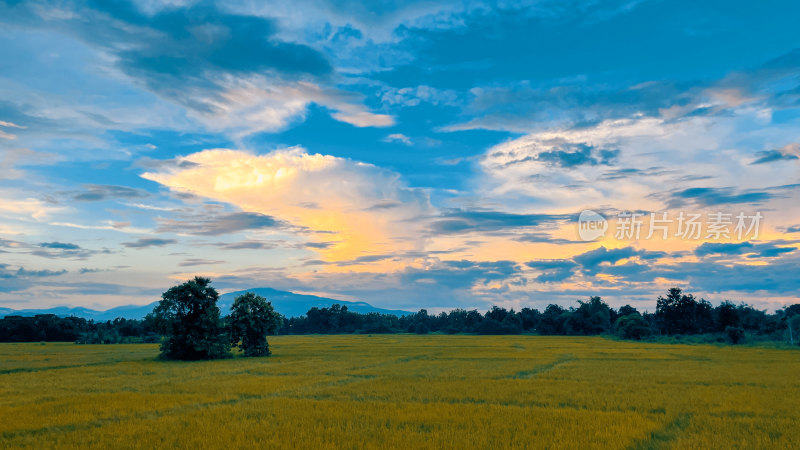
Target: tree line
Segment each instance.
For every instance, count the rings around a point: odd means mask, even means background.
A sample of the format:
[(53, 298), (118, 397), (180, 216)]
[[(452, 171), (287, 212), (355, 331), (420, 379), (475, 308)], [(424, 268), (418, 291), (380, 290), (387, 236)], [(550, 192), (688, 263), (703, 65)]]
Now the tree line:
[(699, 342), (725, 342), (736, 344), (749, 340), (762, 340), (798, 342), (797, 333), (800, 328), (800, 303), (769, 313), (750, 306), (726, 301), (715, 307), (709, 302), (675, 288), (657, 298), (655, 313), (641, 312), (629, 305), (614, 309), (599, 297), (592, 297), (568, 309), (552, 303), (541, 311), (526, 307), (517, 311), (496, 306), (483, 313), (476, 310), (455, 309), (433, 315), (424, 309), (404, 316), (376, 313), (356, 313), (339, 304), (321, 308), (311, 308), (304, 316), (291, 318), (281, 316), (266, 299), (251, 293), (237, 297), (228, 315), (223, 316), (217, 305), (218, 295), (207, 278), (196, 278), (166, 291), (152, 313), (142, 320), (118, 319), (105, 322), (96, 322), (75, 317), (59, 317), (49, 314), (30, 317), (8, 316), (0, 320), (0, 342), (65, 341), (94, 343), (161, 342), (162, 356), (175, 359), (199, 359), (227, 357), (231, 348), (237, 348), (247, 356), (269, 355), (267, 334), (337, 334), (434, 333), (500, 335), (509, 334), (564, 335), (578, 336), (611, 335), (625, 339), (644, 340), (687, 339)]

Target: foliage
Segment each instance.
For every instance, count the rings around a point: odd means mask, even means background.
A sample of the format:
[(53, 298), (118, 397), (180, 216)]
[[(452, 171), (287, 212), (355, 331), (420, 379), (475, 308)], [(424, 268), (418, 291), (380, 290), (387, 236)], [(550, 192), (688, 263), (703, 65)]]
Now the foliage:
[(216, 290), (210, 286), (211, 281), (207, 278), (195, 277), (194, 279), (173, 287), (162, 294), (162, 299), (148, 317), (165, 336), (161, 349), (162, 356), (168, 359), (191, 360), (223, 358), (229, 356), (230, 340), (220, 316), (220, 311), (216, 303), (219, 296)]
[(745, 337), (745, 333), (743, 329), (739, 327), (731, 326), (727, 326), (724, 330), (729, 342), (734, 345), (739, 344), (743, 342)]
[(253, 293), (249, 292), (235, 298), (228, 321), (230, 329), (232, 342), (239, 347), (240, 351), (243, 351), (245, 356), (266, 356), (270, 354), (267, 338), (267, 334), (275, 334), (282, 322), (282, 317), (273, 309), (272, 304), (264, 298)]
[[(507, 334), (580, 335), (614, 334), (625, 339), (656, 339), (664, 341), (666, 337), (675, 337), (674, 341), (723, 343), (732, 341), (726, 331), (727, 327), (742, 328), (749, 341), (800, 342), (800, 305), (792, 305), (771, 314), (745, 304), (736, 305), (726, 300), (714, 309), (708, 302), (683, 293), (679, 288), (670, 289), (665, 298), (659, 297), (656, 313), (641, 313), (629, 305), (614, 309), (599, 297), (592, 297), (585, 301), (578, 301), (578, 308), (568, 308), (553, 304), (547, 306), (543, 312), (525, 306), (518, 312), (495, 306), (482, 314), (476, 310), (456, 309), (434, 315), (424, 309), (401, 317), (380, 313), (358, 314), (339, 304), (311, 308), (305, 316), (290, 318), (278, 318), (277, 334), (345, 334), (430, 333), (502, 335)], [(0, 341), (14, 342), (31, 341), (72, 341), (87, 343), (155, 342), (160, 338), (156, 333), (162, 329), (152, 313), (146, 321), (118, 319), (113, 321), (96, 323), (82, 319), (38, 316), (34, 318), (10, 316), (0, 320)]]
[(659, 296), (657, 300), (656, 317), (663, 334), (692, 334), (709, 332), (713, 327), (712, 305), (704, 299), (697, 301), (692, 294), (685, 295), (680, 288), (670, 288), (667, 297)]
[(609, 332), (611, 327), (611, 310), (607, 304), (599, 297), (595, 296), (590, 298), (588, 302), (578, 301), (580, 306), (570, 314), (565, 324), (565, 327), (570, 335), (595, 335)]
[(617, 336), (626, 339), (630, 339), (639, 340), (652, 334), (652, 331), (648, 322), (638, 313), (632, 313), (618, 318), (614, 325), (614, 331)]

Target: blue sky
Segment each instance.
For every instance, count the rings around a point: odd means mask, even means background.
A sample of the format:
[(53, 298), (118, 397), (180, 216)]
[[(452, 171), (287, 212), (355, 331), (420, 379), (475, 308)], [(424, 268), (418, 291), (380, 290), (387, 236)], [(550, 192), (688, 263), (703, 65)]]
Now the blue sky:
[[(653, 309), (656, 295), (676, 285), (716, 302), (727, 299), (773, 309), (798, 301), (800, 254), (800, 36), (795, 23), (800, 11), (796, 2), (626, 1), (562, 2), (292, 2), (151, 0), (143, 1), (0, 1), (0, 284), (0, 306), (18, 308), (77, 305), (101, 308), (153, 301), (171, 285), (198, 274), (210, 276), (221, 291), (263, 286), (365, 301), (383, 307), (436, 309), (568, 305), (588, 295), (601, 295), (611, 304)], [(759, 234), (681, 238), (676, 220), (680, 213), (701, 215), (706, 227), (712, 214), (761, 216)], [(609, 219), (606, 235), (590, 241), (580, 238), (577, 218), (582, 210), (594, 210)], [(645, 232), (638, 239), (616, 236), (624, 212), (643, 214)], [(655, 214), (672, 219), (667, 240), (644, 236)]]

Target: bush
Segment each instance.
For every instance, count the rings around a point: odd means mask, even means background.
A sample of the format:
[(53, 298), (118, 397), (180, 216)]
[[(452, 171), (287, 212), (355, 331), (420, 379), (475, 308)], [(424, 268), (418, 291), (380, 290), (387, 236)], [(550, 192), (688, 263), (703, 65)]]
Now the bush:
[(725, 333), (729, 342), (735, 345), (740, 343), (744, 341), (745, 334), (743, 329), (739, 327), (729, 326), (725, 328)]
[(630, 339), (639, 340), (652, 334), (652, 331), (647, 320), (643, 318), (640, 314), (636, 313), (618, 318), (614, 325), (614, 331), (616, 335), (624, 339)]

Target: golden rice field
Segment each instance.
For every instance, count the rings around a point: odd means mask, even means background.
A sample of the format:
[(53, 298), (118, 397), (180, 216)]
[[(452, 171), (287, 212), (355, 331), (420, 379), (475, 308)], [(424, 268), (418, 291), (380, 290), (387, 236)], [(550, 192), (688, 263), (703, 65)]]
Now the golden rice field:
[(593, 338), (519, 336), (500, 337), (427, 335), (349, 336), (285, 336), (270, 338), (273, 357), (257, 359), (238, 358), (206, 362), (165, 362), (156, 360), (157, 345), (0, 344), (0, 448), (154, 448), (177, 447), (206, 448), (554, 448), (800, 448), (800, 351), (746, 347), (644, 344)]

